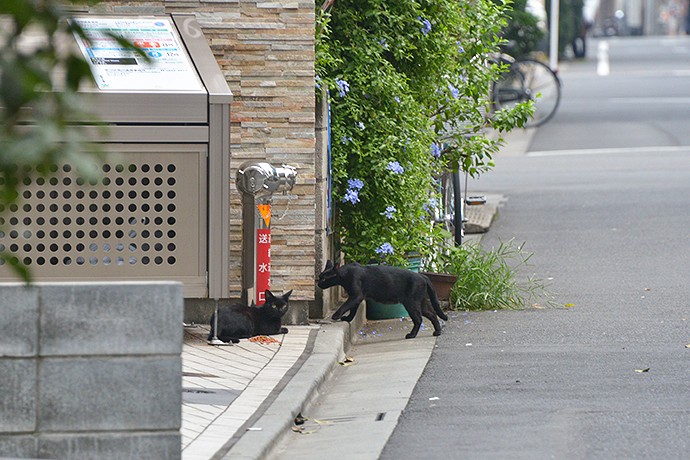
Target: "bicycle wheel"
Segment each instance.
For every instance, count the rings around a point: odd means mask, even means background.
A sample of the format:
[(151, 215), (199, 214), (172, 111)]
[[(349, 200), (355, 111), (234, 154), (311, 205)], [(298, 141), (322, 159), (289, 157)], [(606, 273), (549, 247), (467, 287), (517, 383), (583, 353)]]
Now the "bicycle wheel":
[(497, 109), (511, 107), (521, 102), (533, 100), (535, 110), (532, 118), (527, 121), (525, 127), (534, 127), (541, 126), (553, 117), (560, 102), (561, 94), (561, 85), (559, 79), (550, 67), (539, 61), (526, 59), (520, 61), (516, 61), (510, 65), (509, 69), (494, 86), (494, 101)]
[(456, 245), (461, 245), (464, 236), (463, 225), (463, 212), (460, 175), (459, 171), (457, 172), (451, 172), (444, 174), (442, 181), (443, 193), (442, 197), (443, 201), (443, 220), (445, 228), (452, 236), (453, 240)]

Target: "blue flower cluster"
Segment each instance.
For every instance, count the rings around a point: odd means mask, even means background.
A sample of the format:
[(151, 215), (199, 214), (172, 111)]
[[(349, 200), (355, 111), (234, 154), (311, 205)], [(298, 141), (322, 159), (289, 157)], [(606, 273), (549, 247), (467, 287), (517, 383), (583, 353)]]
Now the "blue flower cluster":
[(348, 189), (343, 197), (342, 202), (348, 202), (352, 204), (356, 204), (360, 201), (358, 195), (359, 191), (363, 188), (364, 184), (360, 179), (353, 178), (348, 180)]
[(346, 80), (336, 79), (336, 84), (338, 87), (338, 89), (340, 97), (344, 97), (345, 96), (348, 91), (349, 93), (350, 87)]
[(440, 158), (441, 154), (441, 149), (437, 144), (433, 143), (431, 146), (431, 154), (436, 158)]
[(449, 82), (448, 87), (449, 89), (453, 97), (453, 98), (457, 99), (459, 96), (459, 89), (455, 87), (451, 84)]
[(383, 214), (384, 214), (386, 218), (391, 219), (392, 219), (396, 211), (396, 208), (393, 206), (387, 206), (387, 207)]
[(363, 189), (364, 184), (362, 180), (355, 178), (348, 180), (348, 187), (352, 189), (359, 190)]
[(394, 249), (392, 245), (390, 243), (386, 242), (387, 243), (384, 243), (376, 249), (375, 250), (376, 253), (382, 256), (385, 255), (391, 255), (394, 253)]
[(428, 202), (423, 205), (424, 210), (427, 212), (432, 213), (438, 206), (438, 202), (435, 198), (431, 197), (428, 201)]
[(420, 16), (420, 17), (417, 18), (422, 22), (422, 26), (421, 30), (425, 35), (429, 33), (432, 29), (432, 26), (429, 20), (425, 19)]
[(355, 204), (359, 202), (358, 191), (356, 190), (348, 189), (345, 194), (345, 195), (342, 200), (344, 202), (350, 202), (351, 204)]
[(396, 174), (400, 174), (404, 173), (404, 168), (400, 165), (398, 161), (392, 161), (387, 164), (386, 169)]

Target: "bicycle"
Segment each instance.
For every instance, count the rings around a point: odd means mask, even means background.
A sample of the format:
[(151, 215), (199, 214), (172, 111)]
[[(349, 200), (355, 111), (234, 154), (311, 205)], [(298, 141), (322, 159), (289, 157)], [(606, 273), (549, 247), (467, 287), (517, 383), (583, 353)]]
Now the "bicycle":
[[(554, 71), (544, 63), (533, 59), (522, 59), (518, 60), (507, 54), (503, 53), (492, 57), (493, 62), (507, 65), (507, 69), (493, 85), (491, 96), (494, 110), (511, 107), (522, 102), (533, 101), (535, 111), (524, 127), (535, 127), (543, 125), (553, 117), (559, 105), (561, 96), (561, 81)], [(437, 191), (441, 198), (441, 203), (436, 207), (434, 219), (435, 223), (442, 226), (450, 235), (455, 245), (462, 245), (464, 237), (464, 226), (467, 206), (476, 206), (486, 204), (486, 199), (482, 196), (467, 196), (467, 174), (465, 172), (464, 191), (462, 187), (461, 170), (445, 172), (437, 181)]]
[(449, 242), (457, 246), (462, 245), (464, 238), (464, 229), (466, 210), (466, 206), (476, 206), (485, 204), (486, 200), (484, 196), (467, 196), (467, 173), (465, 173), (464, 190), (463, 189), (461, 177), (461, 169), (456, 171), (446, 171), (437, 181), (437, 185), (441, 200), (436, 209), (435, 223), (442, 226), (449, 234), (453, 240)]
[(541, 126), (553, 117), (559, 105), (561, 97), (561, 81), (555, 72), (547, 65), (535, 59), (522, 59), (518, 60), (507, 54), (501, 54), (493, 58), (494, 62), (507, 65), (507, 69), (493, 85), (492, 94), (492, 103), (495, 110), (511, 107), (521, 102), (534, 101), (534, 115), (525, 123), (526, 128)]

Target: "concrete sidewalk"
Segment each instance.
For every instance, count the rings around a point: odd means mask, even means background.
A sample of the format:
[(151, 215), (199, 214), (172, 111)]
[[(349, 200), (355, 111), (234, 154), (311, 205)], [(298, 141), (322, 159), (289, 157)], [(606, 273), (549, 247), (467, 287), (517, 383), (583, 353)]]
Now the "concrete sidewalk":
[[(329, 368), (334, 365), (343, 348), (344, 327), (340, 326), (291, 326), (287, 335), (271, 336), (268, 344), (246, 340), (231, 346), (214, 346), (207, 344), (208, 326), (185, 327), (185, 339), (183, 349), (182, 457), (186, 460), (204, 460), (214, 458), (260, 458), (274, 437), (287, 428), (299, 409), (300, 404), (325, 377)], [(303, 367), (310, 374), (307, 388), (296, 387), (296, 375)], [(308, 359), (315, 360), (318, 354), (324, 354), (318, 366), (303, 366)], [(248, 434), (253, 439), (249, 443), (242, 441)], [(319, 332), (322, 337), (316, 345)], [(273, 414), (268, 418), (262, 418), (267, 414)]]
[[(208, 326), (186, 326), (183, 353), (182, 458), (186, 460), (227, 459), (260, 459), (265, 457), (285, 433), (289, 432), (295, 418), (319, 393), (323, 385), (344, 360), (347, 352), (354, 343), (364, 344), (393, 338), (401, 341), (412, 325), (409, 318), (402, 319), (364, 322), (361, 308), (354, 323), (339, 322), (302, 326), (288, 326), (289, 334), (271, 337), (271, 343), (261, 343), (243, 340), (233, 346), (214, 346), (207, 344)], [(420, 337), (431, 334), (426, 322), (420, 333)]]

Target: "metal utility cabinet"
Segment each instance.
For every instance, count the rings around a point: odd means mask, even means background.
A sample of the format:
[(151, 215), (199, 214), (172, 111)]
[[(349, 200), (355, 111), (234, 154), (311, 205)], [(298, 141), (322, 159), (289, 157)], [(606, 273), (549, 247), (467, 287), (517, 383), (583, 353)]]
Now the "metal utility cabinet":
[[(93, 128), (94, 138), (108, 154), (89, 175), (70, 162), (52, 165), (45, 171), (38, 171), (22, 190), (19, 202), (0, 215), (0, 247), (7, 256), (20, 260), (30, 269), (35, 281), (85, 281), (170, 280), (183, 282), (185, 297), (228, 298), (228, 211), (230, 176), (229, 128), (231, 93), (198, 24), (191, 15), (150, 17), (83, 16), (76, 19), (90, 38), (90, 42), (77, 41), (94, 74), (97, 86), (87, 89), (91, 111), (108, 126), (106, 132)], [(118, 45), (105, 31), (111, 31), (128, 39), (148, 55), (150, 62)], [(0, 266), (0, 281), (16, 281), (16, 277), (7, 262)]]

